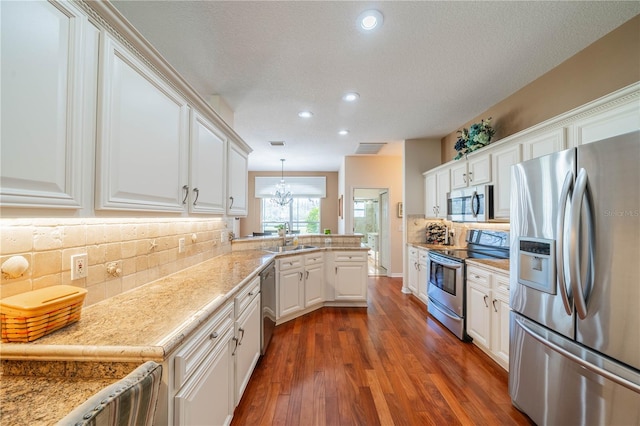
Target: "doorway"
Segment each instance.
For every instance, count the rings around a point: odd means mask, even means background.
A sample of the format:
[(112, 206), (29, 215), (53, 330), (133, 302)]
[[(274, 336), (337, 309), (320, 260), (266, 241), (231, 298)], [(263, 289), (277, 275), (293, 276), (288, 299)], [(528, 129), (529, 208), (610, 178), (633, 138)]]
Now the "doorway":
[(363, 234), (363, 243), (369, 248), (368, 255), (368, 274), (371, 276), (386, 276), (387, 274), (389, 259), (389, 202), (388, 189), (384, 188), (355, 188), (353, 196), (353, 213), (354, 227), (353, 232)]

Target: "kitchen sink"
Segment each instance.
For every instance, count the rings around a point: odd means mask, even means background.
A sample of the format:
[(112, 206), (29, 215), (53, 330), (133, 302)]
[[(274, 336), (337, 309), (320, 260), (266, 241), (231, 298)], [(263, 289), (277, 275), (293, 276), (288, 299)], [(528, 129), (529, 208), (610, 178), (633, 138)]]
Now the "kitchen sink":
[(308, 249), (313, 249), (317, 248), (316, 246), (306, 245), (300, 245), (296, 246), (279, 246), (269, 247), (262, 249), (273, 253), (282, 253), (294, 251), (298, 251)]

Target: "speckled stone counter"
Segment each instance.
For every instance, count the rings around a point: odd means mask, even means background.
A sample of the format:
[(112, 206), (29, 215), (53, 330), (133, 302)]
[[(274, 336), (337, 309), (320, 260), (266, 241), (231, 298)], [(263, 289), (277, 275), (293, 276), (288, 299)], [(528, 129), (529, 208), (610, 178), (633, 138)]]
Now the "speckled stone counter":
[(486, 268), (493, 269), (500, 273), (509, 273), (510, 266), (509, 259), (479, 259), (473, 258), (475, 259), (467, 259), (466, 262), (468, 264), (475, 264)]
[(243, 285), (252, 280), (275, 255), (261, 250), (248, 250), (219, 256), (84, 309), (79, 322), (30, 343), (3, 343), (0, 347), (0, 358), (2, 362), (2, 375), (0, 383), (0, 421), (1, 425), (53, 424), (97, 391), (120, 379), (146, 360), (161, 362), (226, 301), (233, 298)]

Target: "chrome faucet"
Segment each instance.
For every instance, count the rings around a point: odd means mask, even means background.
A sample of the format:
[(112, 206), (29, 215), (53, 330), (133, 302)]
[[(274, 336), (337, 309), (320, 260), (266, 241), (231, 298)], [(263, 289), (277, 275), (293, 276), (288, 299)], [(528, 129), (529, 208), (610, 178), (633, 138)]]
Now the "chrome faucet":
[(285, 246), (293, 244), (293, 238), (287, 238), (287, 234), (291, 233), (290, 232), (289, 222), (284, 222), (283, 225), (284, 234), (283, 237), (283, 246)]

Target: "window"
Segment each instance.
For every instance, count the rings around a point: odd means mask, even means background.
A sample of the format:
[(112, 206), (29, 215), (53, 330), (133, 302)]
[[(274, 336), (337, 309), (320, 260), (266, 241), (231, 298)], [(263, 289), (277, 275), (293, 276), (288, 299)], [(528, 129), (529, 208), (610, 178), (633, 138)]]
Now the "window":
[(354, 200), (354, 217), (357, 218), (364, 218), (365, 216), (365, 210), (366, 202), (361, 200)]
[(273, 204), (269, 198), (262, 198), (262, 216), (261, 220), (262, 228), (262, 232), (268, 232), (277, 233), (278, 226), (287, 223), (290, 230), (297, 233), (308, 234), (320, 233), (320, 198), (293, 198), (293, 201), (288, 205), (283, 207)]

